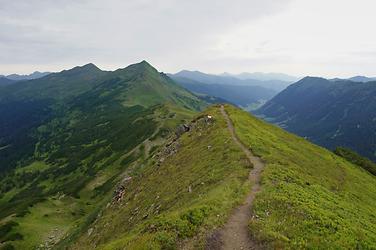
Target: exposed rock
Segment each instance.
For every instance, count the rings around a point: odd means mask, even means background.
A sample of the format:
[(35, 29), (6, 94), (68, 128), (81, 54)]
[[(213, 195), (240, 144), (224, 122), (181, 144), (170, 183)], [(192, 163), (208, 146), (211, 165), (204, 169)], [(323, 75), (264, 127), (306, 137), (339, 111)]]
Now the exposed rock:
[(125, 187), (122, 185), (121, 185), (115, 190), (115, 194), (113, 200), (115, 202), (120, 202), (123, 198), (125, 194)]
[(127, 184), (132, 180), (132, 177), (128, 176), (126, 176), (121, 182), (118, 186), (114, 192), (113, 204), (115, 202), (120, 202), (123, 198), (125, 194)]
[(175, 132), (176, 136), (179, 137), (186, 132), (190, 131), (190, 125), (184, 124), (183, 124), (179, 126), (178, 127)]
[(128, 182), (133, 179), (131, 178), (133, 177), (127, 176), (121, 181), (124, 183)]
[(206, 123), (209, 124), (213, 122), (214, 120), (213, 116), (209, 115), (208, 115), (204, 118)]

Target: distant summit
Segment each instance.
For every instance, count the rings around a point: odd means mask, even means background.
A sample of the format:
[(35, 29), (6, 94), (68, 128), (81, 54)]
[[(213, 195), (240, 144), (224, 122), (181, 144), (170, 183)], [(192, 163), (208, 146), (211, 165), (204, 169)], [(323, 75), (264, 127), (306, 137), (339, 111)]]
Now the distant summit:
[(347, 80), (350, 80), (356, 82), (365, 82), (376, 81), (376, 78), (375, 77), (373, 78), (368, 77), (364, 76), (354, 76), (356, 77), (352, 77)]
[(77, 75), (82, 74), (80, 75), (85, 75), (93, 73), (97, 73), (104, 72), (94, 64), (93, 63), (89, 63), (82, 66), (77, 66), (71, 69), (61, 71), (60, 73), (54, 73), (50, 75)]
[(52, 72), (42, 72), (36, 71), (30, 74), (26, 75), (13, 74), (5, 76), (5, 78), (16, 81), (25, 80), (31, 80), (41, 78), (51, 73)]
[(374, 81), (376, 81), (376, 77), (357, 76), (356, 76), (349, 78), (345, 79), (341, 78), (334, 78), (329, 80), (332, 81), (343, 81), (345, 80), (355, 82), (360, 82), (364, 83)]

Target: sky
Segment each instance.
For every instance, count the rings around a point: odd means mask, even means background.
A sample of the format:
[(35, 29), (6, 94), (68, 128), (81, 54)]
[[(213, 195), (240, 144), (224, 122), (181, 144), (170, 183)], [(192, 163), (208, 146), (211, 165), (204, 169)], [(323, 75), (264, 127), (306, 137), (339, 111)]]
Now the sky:
[(201, 71), (210, 73), (277, 72), (300, 76), (347, 77), (358, 75), (376, 76), (376, 31), (374, 33), (376, 1), (370, 0), (184, 0), (0, 0), (0, 74), (23, 73), (30, 73), (36, 70), (43, 71), (58, 71), (91, 62), (103, 69), (110, 70), (124, 67), (132, 63), (146, 60), (161, 71), (173, 73), (183, 69)]

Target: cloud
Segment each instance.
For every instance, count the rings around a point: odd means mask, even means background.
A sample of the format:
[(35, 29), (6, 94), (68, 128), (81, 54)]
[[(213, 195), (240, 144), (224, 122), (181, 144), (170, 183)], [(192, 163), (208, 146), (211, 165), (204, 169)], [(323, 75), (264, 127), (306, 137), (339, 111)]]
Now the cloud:
[(75, 63), (90, 61), (105, 65), (118, 65), (130, 63), (145, 58), (162, 64), (168, 67), (185, 60), (193, 62), (203, 56), (215, 41), (218, 35), (231, 29), (237, 25), (271, 15), (282, 10), (289, 1), (259, 0), (243, 0), (231, 1), (227, 0), (207, 1), (192, 0), (188, 1), (178, 0), (129, 0), (125, 1), (117, 0), (102, 1), (98, 0), (85, 1), (61, 0), (56, 1), (40, 0), (20, 0), (16, 1), (2, 0), (0, 4), (0, 63), (3, 67), (7, 65), (28, 64), (33, 65)]

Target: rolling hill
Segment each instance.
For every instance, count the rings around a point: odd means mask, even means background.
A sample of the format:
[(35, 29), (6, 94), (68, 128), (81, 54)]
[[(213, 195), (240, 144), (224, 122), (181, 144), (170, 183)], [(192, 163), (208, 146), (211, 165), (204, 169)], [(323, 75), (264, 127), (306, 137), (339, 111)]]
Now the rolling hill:
[(376, 121), (374, 110), (376, 103), (375, 97), (376, 93), (376, 82), (367, 82), (363, 83), (346, 80), (331, 81), (321, 78), (307, 77), (290, 86), (272, 99), (254, 113), (274, 123), (275, 123), (292, 132), (307, 138), (313, 142), (331, 149), (340, 146), (349, 148), (371, 159), (376, 160), (376, 133), (375, 129)]

